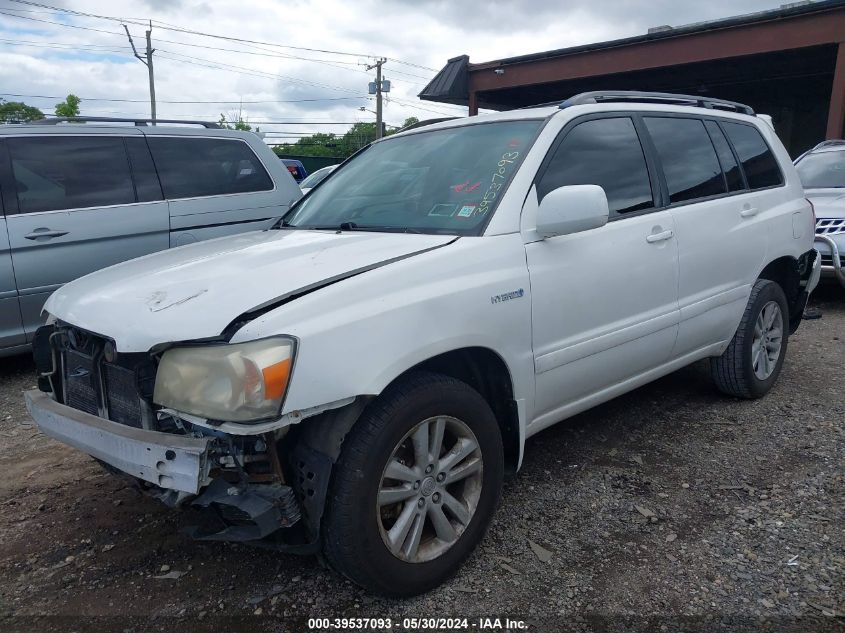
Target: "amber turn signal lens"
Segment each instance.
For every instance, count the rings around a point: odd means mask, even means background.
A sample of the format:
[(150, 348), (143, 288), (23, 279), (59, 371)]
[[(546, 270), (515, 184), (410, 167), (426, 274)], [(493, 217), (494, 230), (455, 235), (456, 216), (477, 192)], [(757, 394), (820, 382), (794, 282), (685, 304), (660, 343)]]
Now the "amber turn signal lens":
[(291, 359), (285, 359), (262, 370), (265, 386), (265, 399), (280, 399), (283, 395), (286, 389), (290, 375), (291, 363)]

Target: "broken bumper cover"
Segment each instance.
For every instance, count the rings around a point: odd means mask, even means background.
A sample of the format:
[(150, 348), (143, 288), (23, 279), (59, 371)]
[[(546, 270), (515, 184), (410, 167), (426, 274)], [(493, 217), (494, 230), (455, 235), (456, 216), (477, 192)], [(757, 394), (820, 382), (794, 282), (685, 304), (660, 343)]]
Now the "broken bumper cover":
[(188, 437), (130, 427), (80, 411), (54, 401), (48, 394), (37, 390), (24, 392), (27, 409), (41, 431), (52, 438), (78, 449), (132, 476), (164, 488), (195, 494), (209, 482), (207, 456), (209, 439)]

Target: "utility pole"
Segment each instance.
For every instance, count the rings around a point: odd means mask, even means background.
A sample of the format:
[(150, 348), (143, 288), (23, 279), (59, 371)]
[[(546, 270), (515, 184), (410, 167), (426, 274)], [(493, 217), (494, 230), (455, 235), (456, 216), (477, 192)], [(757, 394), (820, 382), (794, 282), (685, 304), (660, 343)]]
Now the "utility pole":
[(382, 97), (382, 65), (388, 61), (384, 58), (379, 58), (374, 65), (367, 65), (367, 70), (376, 69), (375, 95), (376, 95), (376, 139), (382, 138), (383, 133)]
[(126, 24), (123, 25), (133, 51), (135, 57), (147, 66), (148, 70), (151, 114), (152, 124), (156, 125), (156, 103), (154, 75), (153, 56), (155, 49), (152, 48), (151, 39), (151, 34), (152, 26), (150, 21), (150, 28), (146, 32), (146, 50), (143, 56), (138, 53), (131, 35)]

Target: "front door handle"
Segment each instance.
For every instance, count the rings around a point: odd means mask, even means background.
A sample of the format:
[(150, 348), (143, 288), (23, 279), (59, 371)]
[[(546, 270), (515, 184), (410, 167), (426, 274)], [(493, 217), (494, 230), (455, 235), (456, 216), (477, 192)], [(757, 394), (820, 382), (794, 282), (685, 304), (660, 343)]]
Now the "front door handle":
[(740, 212), (741, 217), (746, 218), (755, 216), (758, 213), (759, 209), (754, 207), (745, 207)]
[(27, 239), (32, 240), (36, 240), (40, 238), (46, 238), (50, 239), (56, 237), (60, 237), (69, 233), (67, 231), (63, 231), (51, 230), (48, 228), (37, 228), (30, 233), (24, 236)]
[(648, 243), (655, 243), (667, 240), (672, 238), (674, 234), (673, 230), (669, 229), (664, 231), (648, 235), (646, 239)]

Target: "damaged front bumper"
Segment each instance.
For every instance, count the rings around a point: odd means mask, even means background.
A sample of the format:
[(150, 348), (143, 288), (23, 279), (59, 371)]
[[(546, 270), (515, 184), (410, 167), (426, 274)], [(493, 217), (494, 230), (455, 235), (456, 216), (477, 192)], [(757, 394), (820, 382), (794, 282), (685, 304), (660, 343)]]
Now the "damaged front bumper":
[[(179, 435), (128, 426), (78, 410), (55, 401), (49, 394), (36, 390), (25, 391), (26, 407), (42, 433), (100, 460), (109, 467), (153, 486), (146, 486), (146, 491), (171, 507), (192, 499), (194, 506), (203, 509), (201, 525), (187, 527), (187, 533), (199, 540), (220, 540), (248, 542), (282, 551), (305, 553), (316, 551), (316, 532), (302, 525), (302, 508), (294, 490), (280, 481), (255, 482), (245, 473), (236, 481), (224, 477), (218, 470), (221, 448), (213, 436)], [(301, 455), (296, 463), (301, 466), (298, 479), (305, 483), (314, 471), (321, 472), (309, 456)], [(307, 515), (319, 521), (321, 508), (311, 508), (307, 502), (304, 508)], [(280, 530), (297, 527), (292, 539), (278, 538)], [(325, 498), (324, 486), (318, 499)], [(328, 481), (324, 473), (321, 481)]]
[(41, 431), (52, 438), (78, 449), (127, 474), (162, 488), (198, 495), (201, 488), (209, 483), (208, 438), (182, 436), (132, 427), (101, 418), (56, 402), (46, 393), (36, 390), (24, 392), (27, 409)]

